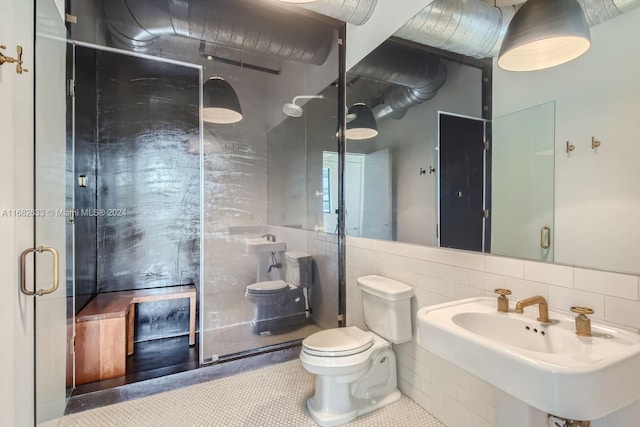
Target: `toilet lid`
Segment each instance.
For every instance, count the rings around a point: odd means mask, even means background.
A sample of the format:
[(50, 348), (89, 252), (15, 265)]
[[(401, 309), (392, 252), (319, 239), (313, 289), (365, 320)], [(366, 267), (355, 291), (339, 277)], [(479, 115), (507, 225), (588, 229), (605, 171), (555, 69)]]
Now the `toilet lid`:
[(329, 357), (334, 356), (346, 356), (356, 354), (366, 350), (373, 345), (373, 337), (371, 333), (363, 331), (357, 327), (352, 326), (350, 327), (329, 329), (315, 333), (303, 340), (303, 350), (307, 353), (312, 355)]
[(281, 292), (288, 289), (289, 285), (285, 281), (281, 280), (277, 280), (275, 281), (270, 281), (258, 282), (247, 286), (247, 291), (251, 293), (258, 294), (267, 294)]

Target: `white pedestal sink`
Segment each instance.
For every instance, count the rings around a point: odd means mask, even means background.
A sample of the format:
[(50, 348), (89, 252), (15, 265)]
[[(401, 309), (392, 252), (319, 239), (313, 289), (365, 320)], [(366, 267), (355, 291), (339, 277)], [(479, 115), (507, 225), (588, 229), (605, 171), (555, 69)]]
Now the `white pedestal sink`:
[[(270, 241), (263, 237), (264, 238), (254, 238), (246, 239), (245, 242), (247, 253), (251, 253), (255, 255), (257, 259), (257, 267), (256, 282), (261, 282), (271, 280), (271, 278), (268, 272), (271, 259), (272, 252), (278, 253), (286, 251), (286, 246), (285, 242), (276, 242)], [(278, 258), (279, 263), (283, 261)]]
[(247, 250), (247, 253), (263, 253), (280, 252), (285, 250), (286, 246), (285, 242), (277, 242), (269, 241), (265, 238), (250, 238), (245, 241)]
[[(575, 334), (574, 317), (550, 311), (551, 324), (545, 324), (536, 320), (538, 313), (537, 307), (530, 307), (522, 314), (498, 312), (495, 297), (466, 299), (422, 308), (417, 312), (417, 331), (418, 345), (493, 385), (507, 394), (505, 399), (497, 398), (497, 411), (501, 413), (500, 402), (508, 401), (510, 395), (532, 407), (531, 417), (540, 417), (539, 411), (574, 420), (594, 420), (609, 415), (640, 399), (640, 335), (604, 325), (592, 324), (593, 337), (580, 337)], [(498, 416), (498, 427), (515, 425), (513, 421), (503, 420)], [(524, 420), (518, 420), (517, 426), (525, 426)]]

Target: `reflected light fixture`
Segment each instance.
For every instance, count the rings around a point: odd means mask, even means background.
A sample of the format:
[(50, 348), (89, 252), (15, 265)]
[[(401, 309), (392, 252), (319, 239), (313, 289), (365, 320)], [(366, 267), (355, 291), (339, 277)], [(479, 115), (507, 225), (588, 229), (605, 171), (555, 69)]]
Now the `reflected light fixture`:
[(347, 139), (357, 140), (368, 139), (374, 137), (378, 134), (377, 124), (372, 111), (363, 103), (356, 103), (348, 110), (347, 119), (352, 118), (352, 120), (347, 120), (345, 135)]
[(501, 47), (498, 62), (500, 68), (511, 71), (530, 71), (544, 69), (565, 63), (578, 57), (587, 51), (591, 45), (589, 29), (585, 15), (579, 3), (575, 0), (528, 0), (516, 13), (509, 25)]
[(221, 77), (212, 77), (203, 84), (203, 120), (206, 122), (221, 124), (229, 124), (238, 122), (243, 119), (242, 111), (237, 94), (229, 83)]

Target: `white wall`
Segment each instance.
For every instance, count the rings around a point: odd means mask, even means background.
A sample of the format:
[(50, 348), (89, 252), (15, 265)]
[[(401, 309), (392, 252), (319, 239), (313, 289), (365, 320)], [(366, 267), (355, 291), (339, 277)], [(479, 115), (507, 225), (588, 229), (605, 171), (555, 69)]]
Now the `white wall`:
[(33, 424), (33, 348), (32, 299), (20, 295), (18, 288), (18, 257), (21, 251), (33, 245), (33, 218), (22, 219), (1, 215), (5, 210), (33, 208), (33, 20), (33, 3), (8, 0), (0, 0), (1, 9), (4, 18), (0, 30), (0, 41), (7, 46), (5, 54), (15, 57), (15, 45), (23, 45), (25, 65), (32, 72), (17, 76), (14, 64), (6, 64), (0, 68), (0, 128), (3, 132), (0, 161), (0, 267), (3, 281), (0, 285), (0, 339), (4, 348), (0, 353), (0, 406), (2, 410), (2, 424), (9, 426), (25, 426)]
[[(640, 110), (640, 86), (637, 81), (640, 70), (640, 8), (591, 28), (592, 47), (586, 54), (569, 63), (542, 71), (519, 73), (501, 71), (494, 62), (493, 99), (494, 116), (499, 116), (549, 101), (556, 100), (555, 235), (555, 261), (623, 271), (640, 271), (640, 252), (636, 249), (640, 238), (640, 189), (637, 172), (640, 155), (640, 122), (637, 115)], [(601, 147), (596, 150), (591, 149), (592, 135), (602, 141)], [(571, 154), (565, 154), (566, 140), (577, 147)]]
[[(637, 331), (640, 327), (639, 276), (629, 275), (445, 249), (441, 249), (361, 238), (347, 237), (347, 324), (363, 327), (361, 296), (356, 284), (357, 277), (370, 274), (377, 274), (405, 282), (413, 287), (412, 314), (414, 319), (418, 309), (425, 306), (469, 297), (492, 296), (494, 288), (507, 288), (513, 291), (511, 302), (534, 295), (544, 295), (552, 309), (570, 314), (569, 308), (574, 305), (588, 306), (595, 309), (594, 322), (606, 322)], [(495, 405), (491, 388), (488, 384), (416, 345), (415, 326), (412, 342), (394, 346), (398, 362), (399, 386), (402, 391), (449, 427), (484, 427), (495, 426)], [(623, 427), (634, 425), (638, 422), (624, 422), (610, 415), (605, 425), (604, 420), (592, 423), (592, 427)]]

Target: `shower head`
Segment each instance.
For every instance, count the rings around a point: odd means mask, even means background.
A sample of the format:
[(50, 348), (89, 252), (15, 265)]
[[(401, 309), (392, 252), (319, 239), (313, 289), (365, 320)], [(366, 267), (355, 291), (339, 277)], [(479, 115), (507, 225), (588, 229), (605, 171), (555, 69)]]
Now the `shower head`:
[(306, 95), (304, 96), (297, 96), (293, 98), (292, 103), (285, 103), (282, 108), (282, 110), (287, 116), (294, 117), (300, 117), (303, 115), (303, 111), (302, 107), (296, 104), (297, 99), (324, 99), (323, 95)]
[(298, 106), (297, 104), (291, 103), (285, 103), (282, 108), (282, 110), (287, 116), (294, 117), (300, 117), (303, 115), (303, 111), (302, 107)]

